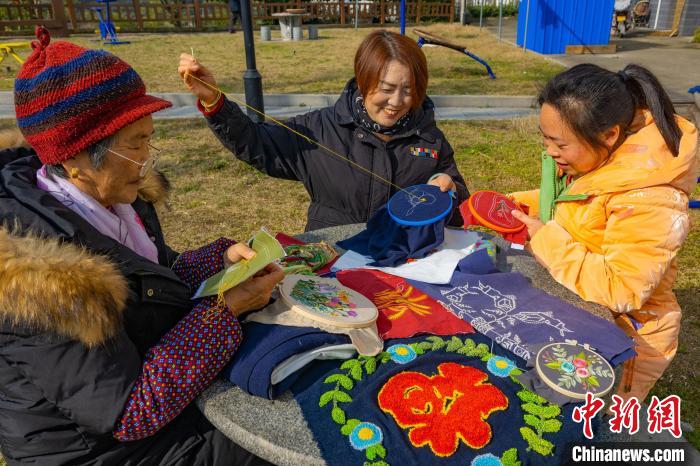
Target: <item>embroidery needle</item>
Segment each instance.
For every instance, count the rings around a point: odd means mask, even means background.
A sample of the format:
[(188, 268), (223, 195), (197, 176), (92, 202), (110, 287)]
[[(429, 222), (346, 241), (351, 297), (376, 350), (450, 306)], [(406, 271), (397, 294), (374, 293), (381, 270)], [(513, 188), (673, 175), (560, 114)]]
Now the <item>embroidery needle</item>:
[[(415, 195), (406, 189), (401, 187), (353, 161), (319, 142), (295, 130), (282, 122), (267, 114), (230, 95), (227, 94), (227, 98), (243, 106), (272, 121), (276, 124), (283, 127), (308, 142), (316, 145), (328, 153), (337, 157), (349, 163), (362, 171), (399, 190), (405, 192), (412, 198), (418, 198), (418, 202), (425, 202), (423, 199)], [(221, 89), (187, 72), (186, 71), (185, 76), (189, 77), (222, 94), (226, 94)]]

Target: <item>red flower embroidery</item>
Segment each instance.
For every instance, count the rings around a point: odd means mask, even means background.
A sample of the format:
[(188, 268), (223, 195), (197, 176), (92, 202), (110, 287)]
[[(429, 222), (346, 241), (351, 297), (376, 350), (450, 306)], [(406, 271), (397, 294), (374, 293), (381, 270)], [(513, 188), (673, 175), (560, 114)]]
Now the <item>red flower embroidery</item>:
[(460, 439), (472, 448), (476, 449), (483, 448), (490, 441), (492, 434), (491, 427), (486, 421), (491, 412), (508, 408), (508, 399), (498, 388), (486, 382), (488, 378), (487, 374), (475, 368), (447, 361), (438, 366), (439, 374), (431, 377), (417, 372), (402, 372), (390, 378), (378, 393), (378, 402), (381, 409), (391, 414), (400, 427), (409, 429), (408, 438), (414, 446), (419, 447), (428, 444), (435, 455), (445, 457), (454, 454), (458, 448)]

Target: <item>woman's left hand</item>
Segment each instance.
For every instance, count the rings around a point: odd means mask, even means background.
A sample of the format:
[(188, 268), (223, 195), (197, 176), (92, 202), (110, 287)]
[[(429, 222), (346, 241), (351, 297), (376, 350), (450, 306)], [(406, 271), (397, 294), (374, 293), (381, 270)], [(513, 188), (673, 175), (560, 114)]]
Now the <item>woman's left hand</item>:
[(440, 174), (440, 175), (429, 181), (428, 184), (438, 186), (442, 192), (452, 191), (456, 191), (456, 185), (450, 176), (446, 174)]
[(525, 224), (528, 231), (528, 239), (532, 239), (534, 236), (545, 224), (538, 219), (531, 217), (524, 213), (518, 210), (512, 210), (512, 215), (518, 220)]

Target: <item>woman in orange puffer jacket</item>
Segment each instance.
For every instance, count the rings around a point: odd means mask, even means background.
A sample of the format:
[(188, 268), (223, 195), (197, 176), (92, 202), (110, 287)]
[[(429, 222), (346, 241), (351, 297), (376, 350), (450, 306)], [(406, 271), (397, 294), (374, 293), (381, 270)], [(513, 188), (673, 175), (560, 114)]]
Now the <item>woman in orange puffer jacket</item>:
[(694, 125), (674, 113), (673, 105), (658, 81), (647, 69), (631, 64), (617, 74), (590, 64), (575, 66), (553, 78), (542, 91), (538, 99), (541, 106), (540, 127), (546, 149), (543, 159), (543, 184), (541, 190), (512, 193), (516, 201), (529, 207), (529, 217), (519, 212), (513, 213), (527, 225), (530, 238), (529, 249), (557, 281), (582, 297), (610, 308), (618, 324), (635, 340), (638, 356), (625, 365), (618, 393), (624, 400), (633, 396), (643, 400), (670, 363), (676, 352), (682, 312), (672, 290), (677, 271), (676, 256), (689, 231), (688, 196), (695, 185), (698, 132)]

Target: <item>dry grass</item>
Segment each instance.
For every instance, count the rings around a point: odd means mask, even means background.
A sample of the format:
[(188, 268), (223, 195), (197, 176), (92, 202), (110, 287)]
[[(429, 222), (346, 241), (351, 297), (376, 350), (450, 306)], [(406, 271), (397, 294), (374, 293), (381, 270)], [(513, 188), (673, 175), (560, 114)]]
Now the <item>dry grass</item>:
[[(493, 35), (476, 27), (465, 27), (443, 23), (421, 27), (465, 45), (473, 52), (489, 62), (499, 79), (489, 80), (482, 66), (464, 55), (442, 47), (424, 48), (429, 63), (430, 77), (429, 94), (481, 94), (534, 95), (538, 86), (563, 68), (536, 55), (499, 42)], [(260, 42), (256, 34), (256, 52), (257, 66), (263, 78), (264, 92), (269, 93), (339, 93), (352, 74), (355, 50), (362, 40), (372, 29), (321, 29), (319, 41), (289, 42)], [(142, 75), (150, 91), (169, 92), (185, 91), (178, 78), (176, 71), (179, 54), (193, 48), (197, 57), (212, 69), (222, 89), (228, 92), (243, 92), (242, 76), (245, 69), (243, 34), (214, 33), (125, 35), (119, 37), (132, 41), (129, 45), (107, 46), (109, 50), (126, 60)], [(10, 66), (12, 70), (0, 72), (0, 90), (12, 89), (13, 78), (17, 70), (17, 63), (9, 59), (3, 63)], [(101, 45), (91, 37), (77, 36), (68, 40), (83, 46), (95, 48)], [(416, 38), (409, 30), (409, 37)]]

